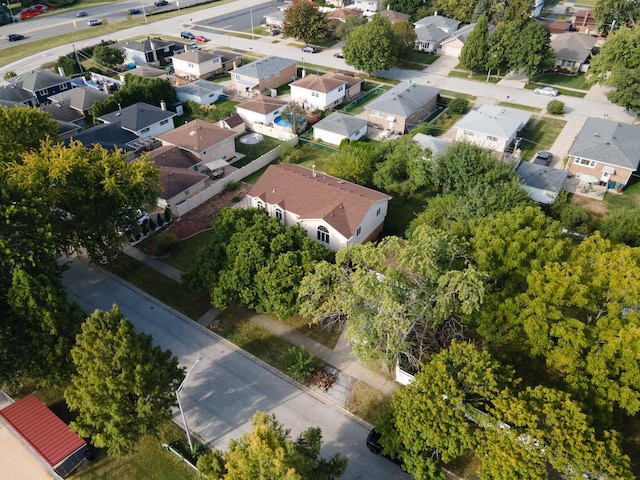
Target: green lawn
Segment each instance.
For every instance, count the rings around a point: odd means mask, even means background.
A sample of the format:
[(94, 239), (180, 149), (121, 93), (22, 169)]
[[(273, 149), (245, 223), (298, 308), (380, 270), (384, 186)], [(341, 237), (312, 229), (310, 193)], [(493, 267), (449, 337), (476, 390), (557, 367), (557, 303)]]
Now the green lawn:
[(263, 136), (263, 140), (255, 144), (246, 144), (239, 141), (239, 138), (242, 138), (242, 135), (236, 138), (235, 143), (236, 151), (246, 156), (246, 157), (237, 162), (232, 165), (238, 167), (243, 166), (240, 162), (246, 164), (256, 159), (279, 146), (282, 142), (271, 137)]
[(440, 91), (440, 95), (446, 97), (456, 98), (457, 97), (464, 98), (471, 101), (476, 100), (477, 97), (473, 95), (442, 89)]
[[(571, 96), (574, 97), (583, 98), (586, 96), (586, 92), (570, 90), (564, 89), (559, 87), (555, 87), (561, 95)], [(543, 84), (539, 84), (530, 82), (524, 87), (529, 90), (533, 90), (541, 86), (547, 86)], [(550, 97), (550, 100), (555, 98)]]
[(527, 161), (533, 156), (535, 152), (542, 150), (549, 150), (565, 125), (566, 121), (558, 118), (540, 117), (534, 128), (526, 131), (524, 141), (520, 144), (521, 152), (521, 158)]
[(542, 109), (540, 108), (522, 105), (520, 104), (509, 102), (498, 102), (498, 105), (508, 107), (524, 110), (538, 113), (542, 111)]
[(394, 197), (390, 202), (387, 214), (385, 218), (384, 228), (381, 236), (395, 236), (404, 237), (409, 224), (417, 215), (423, 211), (428, 201), (434, 194), (426, 191), (416, 193), (407, 199)]
[(556, 86), (579, 89), (582, 90), (589, 90), (590, 86), (587, 82), (584, 74), (573, 75), (569, 75), (549, 73), (539, 74), (531, 78), (531, 82), (542, 85)]
[(188, 239), (178, 242), (172, 249), (171, 253), (164, 261), (170, 265), (184, 272), (188, 270), (193, 266), (198, 250), (209, 242), (212, 236), (212, 231), (204, 231)]
[(345, 408), (352, 413), (365, 420), (373, 424), (379, 415), (389, 410), (391, 403), (391, 398), (386, 396), (381, 392), (375, 389), (369, 385), (363, 382), (358, 380), (355, 385), (346, 403)]
[(453, 70), (449, 72), (449, 76), (454, 77), (468, 79), (478, 81), (483, 81), (488, 83), (497, 83), (501, 78), (494, 76), (490, 76), (489, 81), (487, 82), (487, 74), (479, 73), (475, 73), (470, 76), (468, 71)]
[(307, 144), (303, 144), (305, 145), (295, 147), (302, 151), (302, 159), (299, 164), (308, 168), (312, 168), (312, 164), (316, 166), (316, 170), (320, 171), (323, 169), (322, 167), (330, 153), (328, 150), (313, 145)]
[(615, 194), (607, 194), (604, 199), (604, 201), (607, 206), (608, 211), (612, 211), (621, 208), (631, 208), (640, 209), (640, 181), (635, 177), (632, 178), (629, 184), (621, 195)]
[(436, 61), (439, 57), (439, 55), (431, 54), (424, 52), (414, 51), (405, 59), (410, 62), (422, 64), (426, 66), (430, 65)]
[(435, 121), (431, 124), (431, 128), (433, 131), (432, 135), (439, 136), (443, 134), (449, 130), (463, 115), (461, 114), (450, 114), (446, 112)]

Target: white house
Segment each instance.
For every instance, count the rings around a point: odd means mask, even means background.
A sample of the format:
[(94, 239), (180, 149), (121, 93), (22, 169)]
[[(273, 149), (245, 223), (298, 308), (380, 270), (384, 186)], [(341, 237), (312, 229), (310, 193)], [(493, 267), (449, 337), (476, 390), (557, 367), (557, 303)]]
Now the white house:
[(311, 110), (319, 109), (324, 110), (335, 107), (342, 103), (345, 97), (346, 91), (346, 81), (335, 78), (313, 74), (310, 74), (290, 84), (291, 94), (291, 99), (306, 109)]
[(175, 74), (181, 77), (192, 79), (208, 78), (212, 73), (223, 70), (222, 57), (202, 50), (193, 50), (177, 54), (172, 57), (172, 62)]
[(174, 129), (173, 117), (177, 114), (167, 110), (163, 103), (163, 108), (157, 107), (141, 102), (129, 106), (101, 116), (97, 119), (106, 124), (119, 123), (122, 129), (131, 132), (140, 138), (156, 137)]
[(192, 101), (202, 105), (209, 105), (215, 103), (224, 93), (224, 87), (217, 83), (205, 80), (196, 80), (192, 82), (176, 88), (177, 99), (183, 102)]
[(275, 118), (280, 116), (282, 109), (287, 105), (286, 101), (273, 97), (258, 96), (251, 100), (240, 103), (235, 107), (238, 115), (248, 124), (254, 123), (257, 124), (269, 125), (273, 123)]
[(381, 4), (380, 0), (353, 0), (353, 3), (348, 7), (365, 12), (375, 12), (381, 9)]
[(278, 219), (285, 225), (298, 225), (303, 228), (311, 239), (318, 241), (330, 249), (336, 251), (351, 245), (360, 244), (375, 240), (382, 229), (391, 196), (358, 185), (294, 164), (276, 164), (269, 167), (247, 194), (252, 207), (265, 208), (268, 213)]
[(505, 152), (515, 141), (520, 131), (524, 129), (531, 116), (530, 112), (491, 105), (482, 105), (478, 110), (473, 110), (455, 124), (456, 134), (456, 141), (466, 141), (499, 153)]
[(358, 140), (367, 134), (367, 121), (364, 119), (345, 114), (338, 112), (334, 112), (313, 126), (313, 138), (320, 140), (333, 145), (339, 145), (344, 139), (353, 140)]

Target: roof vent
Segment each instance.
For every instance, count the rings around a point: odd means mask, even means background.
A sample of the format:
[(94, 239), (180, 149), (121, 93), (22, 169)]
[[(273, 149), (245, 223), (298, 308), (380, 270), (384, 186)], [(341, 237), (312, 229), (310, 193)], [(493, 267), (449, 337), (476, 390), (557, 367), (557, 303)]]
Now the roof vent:
[(595, 137), (599, 137), (600, 136), (599, 133), (595, 133), (594, 135)]
[(195, 131), (191, 131), (189, 134), (191, 136), (193, 136), (197, 133)]

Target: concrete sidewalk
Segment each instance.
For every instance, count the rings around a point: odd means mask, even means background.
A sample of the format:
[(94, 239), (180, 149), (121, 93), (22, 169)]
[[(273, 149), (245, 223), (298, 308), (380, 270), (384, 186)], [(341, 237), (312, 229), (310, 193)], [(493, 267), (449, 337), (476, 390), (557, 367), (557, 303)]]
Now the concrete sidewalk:
[[(343, 332), (333, 350), (311, 339), (280, 321), (266, 314), (260, 314), (243, 307), (235, 306), (232, 307), (255, 324), (297, 346), (302, 347), (341, 372), (365, 383), (386, 395), (390, 395), (399, 385), (394, 381), (370, 370), (363, 366), (355, 356), (349, 343)], [(160, 260), (145, 254), (135, 247), (128, 245), (122, 250), (128, 255), (174, 280), (180, 281), (182, 272), (174, 267)], [(221, 313), (219, 309), (213, 307), (197, 322), (206, 328)]]

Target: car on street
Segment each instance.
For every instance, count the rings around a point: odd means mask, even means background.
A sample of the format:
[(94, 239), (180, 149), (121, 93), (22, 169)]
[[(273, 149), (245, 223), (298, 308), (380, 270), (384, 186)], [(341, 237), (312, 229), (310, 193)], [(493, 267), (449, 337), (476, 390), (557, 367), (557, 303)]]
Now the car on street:
[(209, 41), (210, 40), (205, 37), (200, 35), (193, 36), (195, 41), (204, 43)]
[(143, 13), (141, 9), (136, 8), (132, 8), (127, 10), (128, 14), (133, 15), (138, 15)]
[(333, 57), (343, 59), (344, 57), (343, 53), (340, 51), (335, 53), (334, 52)]
[(366, 440), (366, 445), (369, 450), (373, 453), (377, 455), (381, 454), (386, 458), (401, 466), (402, 462), (399, 458), (389, 456), (382, 453), (384, 448), (384, 447), (380, 442), (381, 435), (374, 427), (369, 433)]
[(316, 48), (312, 46), (307, 46), (303, 48), (302, 47), (302, 52), (307, 53), (312, 53), (312, 54), (317, 52)]
[(182, 39), (183, 38), (193, 40), (195, 39), (195, 35), (192, 33), (187, 31), (183, 31), (180, 35)]
[(84, 17), (88, 16), (88, 13), (85, 11), (81, 11), (76, 14), (76, 17)]
[(154, 4), (155, 6), (160, 7), (168, 5), (170, 3), (166, 0), (158, 0), (154, 2)]
[(559, 94), (558, 90), (552, 87), (539, 87), (534, 90), (535, 95), (544, 95), (552, 97), (558, 96)]
[(546, 166), (549, 166), (554, 156), (550, 153), (552, 152), (545, 151), (541, 151), (536, 154), (536, 156), (533, 163)]
[(8, 34), (6, 37), (7, 40), (11, 42), (16, 41), (23, 40), (25, 37), (23, 35), (19, 34)]
[(276, 36), (280, 34), (281, 32), (279, 29), (275, 28), (269, 30), (269, 35), (274, 36)]
[(90, 19), (87, 21), (87, 25), (92, 26), (98, 26), (102, 24), (102, 21), (98, 19)]

